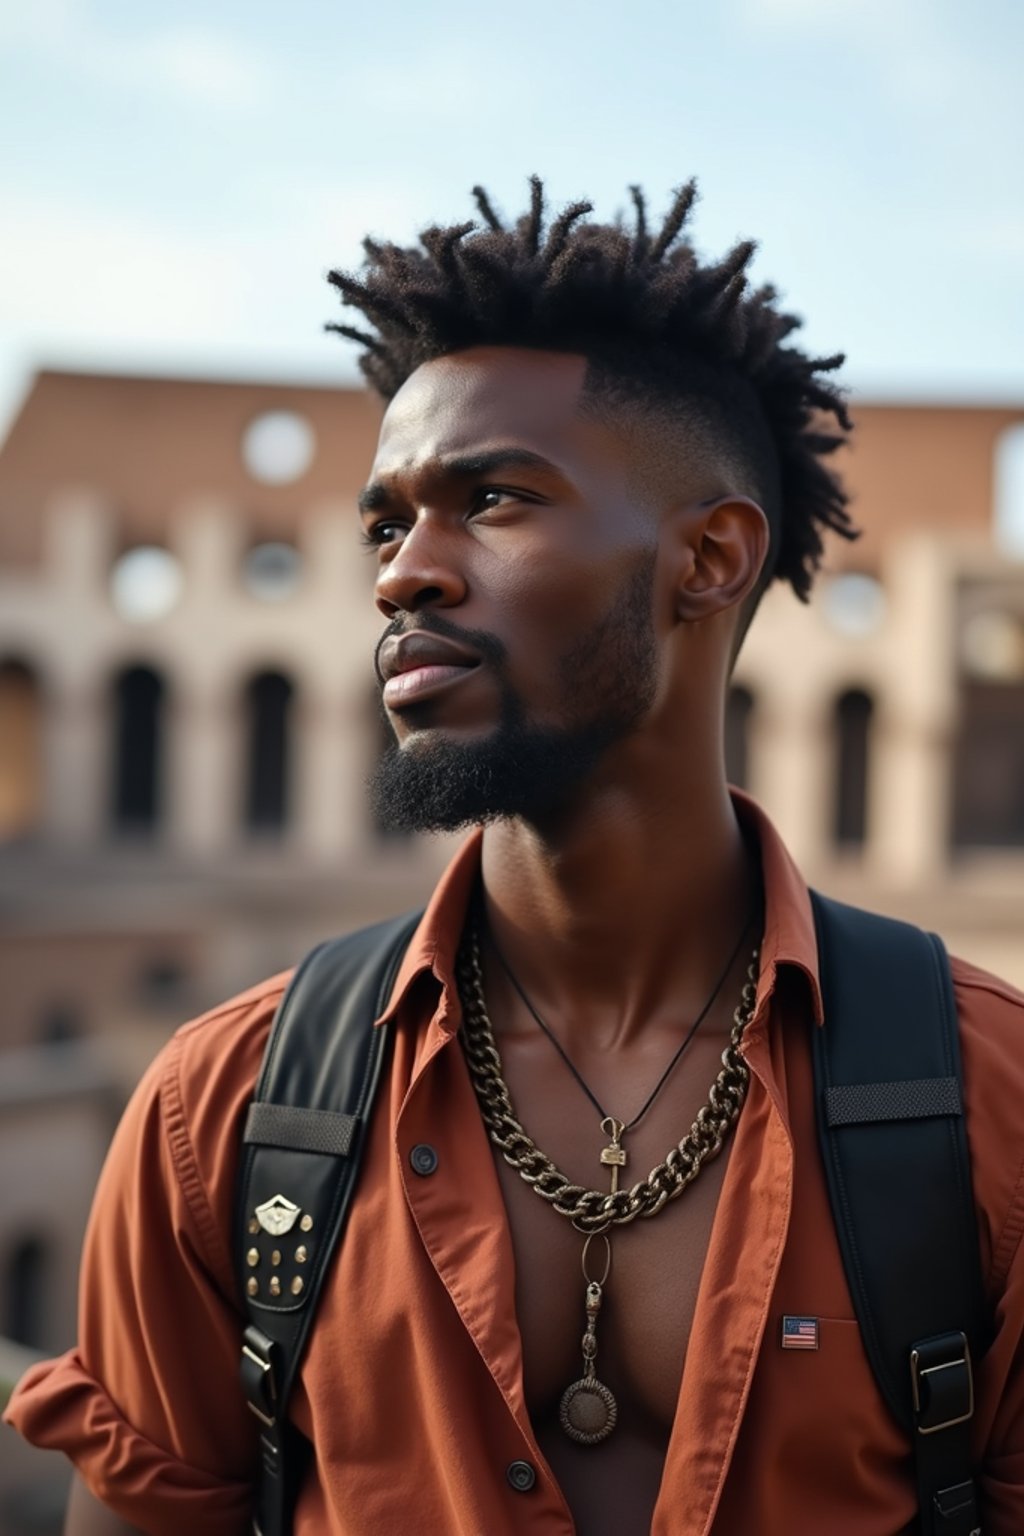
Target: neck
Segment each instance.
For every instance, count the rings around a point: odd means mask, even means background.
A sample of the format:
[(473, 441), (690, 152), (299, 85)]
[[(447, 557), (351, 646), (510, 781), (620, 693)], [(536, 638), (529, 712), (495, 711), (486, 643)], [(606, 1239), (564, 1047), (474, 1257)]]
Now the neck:
[[(514, 821), (488, 826), (483, 845), (483, 880), (488, 927), (514, 973), (567, 1045), (575, 1038), (605, 1047), (627, 1043), (669, 1013), (677, 1017), (694, 1013), (702, 1004), (752, 912), (760, 890), (754, 860), (744, 841), (722, 776), (687, 783), (684, 772), (658, 796), (650, 791), (630, 797), (619, 787), (589, 790), (555, 829), (542, 830)], [(745, 949), (736, 964), (746, 965)]]

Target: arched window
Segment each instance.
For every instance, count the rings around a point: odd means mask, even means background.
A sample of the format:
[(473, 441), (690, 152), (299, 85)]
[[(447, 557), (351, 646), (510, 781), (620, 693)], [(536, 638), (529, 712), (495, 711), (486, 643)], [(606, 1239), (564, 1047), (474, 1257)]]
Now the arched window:
[(956, 847), (1024, 848), (1024, 679), (996, 682), (981, 678), (967, 678), (962, 684), (959, 705), (959, 721), (954, 755), (953, 840)]
[(271, 539), (254, 544), (247, 552), (242, 563), (242, 577), (245, 590), (252, 596), (264, 602), (275, 603), (286, 601), (296, 593), (302, 581), (302, 558), (297, 546), (282, 539)]
[(125, 550), (116, 561), (110, 575), (110, 594), (113, 607), (120, 618), (130, 623), (150, 623), (164, 618), (173, 611), (180, 601), (184, 587), (184, 573), (180, 560), (169, 550), (158, 545), (138, 545)]
[(83, 1022), (80, 1009), (76, 1002), (66, 999), (59, 999), (50, 1002), (43, 1010), (39, 1027), (39, 1040), (43, 1046), (63, 1046), (80, 1039), (83, 1033)]
[(268, 485), (288, 485), (301, 478), (310, 469), (316, 454), (316, 436), (310, 421), (292, 409), (280, 408), (262, 413), (247, 425), (242, 442), (242, 456), (246, 469), (255, 480)]
[(290, 755), (289, 728), (294, 689), (290, 680), (281, 672), (267, 671), (254, 676), (247, 685), (245, 697), (247, 745), (247, 772), (245, 806), (246, 827), (253, 832), (278, 832), (286, 826), (288, 815)]
[(35, 1235), (22, 1238), (12, 1249), (7, 1263), (4, 1290), (4, 1335), (15, 1342), (30, 1348), (41, 1348), (46, 1346), (46, 1291), (49, 1265), (46, 1245), (42, 1239)]
[(750, 780), (750, 724), (755, 705), (754, 697), (749, 689), (739, 684), (731, 686), (727, 698), (725, 720), (725, 765), (728, 782), (742, 789), (748, 789)]
[(1008, 428), (1001, 433), (996, 445), (994, 471), (994, 531), (997, 548), (1011, 558), (1024, 559), (1024, 421)]
[(161, 809), (162, 783), (163, 719), (166, 689), (161, 675), (150, 667), (139, 665), (126, 668), (115, 681), (115, 751), (113, 801), (113, 821), (118, 830), (131, 833), (150, 833), (157, 825)]
[(29, 834), (39, 825), (42, 808), (42, 727), (40, 693), (37, 677), (32, 668), (23, 661), (11, 658), (0, 662), (0, 842)]
[(869, 787), (870, 736), (874, 707), (872, 697), (864, 690), (854, 689), (843, 693), (836, 702), (834, 719), (836, 754), (836, 770), (833, 827), (834, 842), (844, 848), (861, 847), (866, 839)]

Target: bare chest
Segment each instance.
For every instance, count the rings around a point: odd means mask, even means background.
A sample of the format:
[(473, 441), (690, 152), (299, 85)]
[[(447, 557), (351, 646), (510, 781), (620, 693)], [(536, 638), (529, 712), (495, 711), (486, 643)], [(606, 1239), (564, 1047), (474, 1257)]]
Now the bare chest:
[[(596, 1375), (617, 1400), (617, 1424), (607, 1439), (596, 1445), (576, 1445), (567, 1435), (559, 1418), (563, 1392), (586, 1373), (581, 1341), (586, 1326), (583, 1237), (498, 1156), (497, 1164), (512, 1237), (526, 1401), (539, 1442), (571, 1506), (580, 1536), (649, 1529), (675, 1412), (700, 1280), (727, 1160), (728, 1140), (721, 1155), (706, 1165), (691, 1186), (652, 1217), (615, 1228), (609, 1234), (611, 1264), (596, 1321)], [(549, 1071), (537, 1078), (535, 1052), (519, 1060), (506, 1051), (506, 1074), (521, 1120), (535, 1141), (571, 1179), (589, 1188), (610, 1189), (611, 1168), (600, 1160), (608, 1141), (597, 1114), (574, 1084)], [(629, 1187), (656, 1165), (687, 1131), (715, 1073), (716, 1052), (700, 1051), (622, 1144), (628, 1160), (619, 1170), (620, 1185)], [(608, 1254), (603, 1237), (591, 1242), (586, 1269), (600, 1280)], [(619, 1098), (627, 1107), (636, 1091), (625, 1081)], [(601, 1101), (611, 1106), (616, 1096), (610, 1091)]]

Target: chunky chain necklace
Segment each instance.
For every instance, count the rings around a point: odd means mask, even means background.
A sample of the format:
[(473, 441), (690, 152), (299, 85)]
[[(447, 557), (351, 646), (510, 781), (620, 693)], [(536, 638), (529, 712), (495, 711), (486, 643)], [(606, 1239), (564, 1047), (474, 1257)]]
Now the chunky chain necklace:
[[(602, 1120), (602, 1130), (612, 1139), (599, 1160), (611, 1170), (611, 1192), (585, 1188), (572, 1182), (534, 1143), (516, 1116), (502, 1068), (484, 996), (478, 932), (471, 926), (458, 956), (458, 980), (463, 1009), (463, 1043), (470, 1074), (490, 1139), (526, 1183), (585, 1237), (582, 1259), (585, 1294), (586, 1329), (582, 1341), (584, 1375), (567, 1388), (561, 1400), (560, 1421), (566, 1434), (579, 1444), (595, 1444), (605, 1439), (615, 1426), (618, 1408), (612, 1392), (596, 1377), (596, 1325), (611, 1264), (610, 1229), (653, 1216), (688, 1187), (704, 1165), (719, 1153), (745, 1099), (750, 1072), (738, 1049), (755, 1007), (759, 949), (753, 950), (720, 1070), (689, 1132), (648, 1175), (628, 1189), (618, 1189), (619, 1170), (627, 1159), (620, 1142), (626, 1127), (612, 1116)], [(604, 1261), (601, 1277), (596, 1279), (587, 1267), (593, 1239), (604, 1239)]]

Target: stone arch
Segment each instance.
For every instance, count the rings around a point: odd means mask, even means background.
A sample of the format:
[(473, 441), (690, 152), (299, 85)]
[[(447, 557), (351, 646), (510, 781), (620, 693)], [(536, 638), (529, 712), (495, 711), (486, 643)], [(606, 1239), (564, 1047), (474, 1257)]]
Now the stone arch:
[(1024, 848), (1024, 678), (998, 682), (980, 678), (966, 678), (960, 688), (958, 728), (954, 748), (953, 843), (955, 848)]
[(43, 717), (42, 690), (36, 669), (22, 657), (8, 656), (0, 660), (0, 843), (30, 835), (38, 829), (43, 815)]
[(112, 818), (115, 829), (123, 833), (146, 834), (156, 830), (162, 814), (164, 741), (167, 689), (164, 677), (157, 668), (143, 664), (131, 664), (122, 669), (114, 679)]
[(9, 1250), (5, 1266), (3, 1291), (4, 1335), (16, 1343), (35, 1350), (46, 1346), (47, 1296), (52, 1262), (50, 1247), (46, 1239), (37, 1233), (26, 1233), (17, 1239)]
[(244, 689), (244, 707), (246, 751), (245, 764), (245, 827), (253, 833), (274, 833), (283, 831), (288, 825), (293, 752), (291, 738), (295, 687), (290, 677), (282, 670), (266, 669), (251, 676)]
[(840, 848), (861, 848), (866, 840), (869, 808), (871, 739), (875, 707), (873, 696), (865, 689), (851, 688), (839, 695), (835, 702), (833, 714), (835, 777), (833, 791), (833, 841)]

